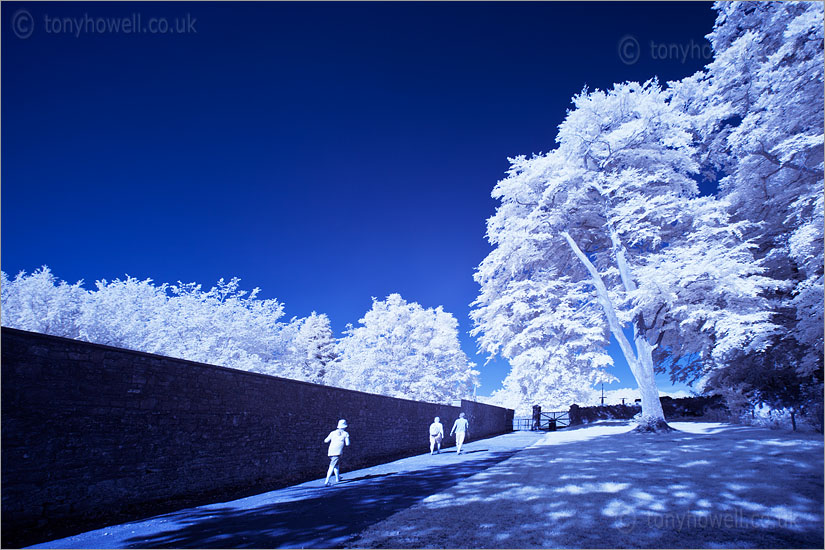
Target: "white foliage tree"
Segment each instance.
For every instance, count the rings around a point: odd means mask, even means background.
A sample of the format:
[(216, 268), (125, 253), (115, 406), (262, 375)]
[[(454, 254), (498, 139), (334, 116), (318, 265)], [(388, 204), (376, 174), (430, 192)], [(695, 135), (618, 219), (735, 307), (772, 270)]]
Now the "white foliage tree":
[(24, 330), (71, 338), (79, 337), (78, 321), (87, 293), (82, 287), (82, 280), (71, 286), (64, 281), (59, 281), (46, 265), (29, 275), (22, 271), (13, 279), (9, 279), (5, 272), (0, 272), (0, 288), (2, 308), (0, 312), (3, 326), (15, 327)]
[[(533, 405), (540, 404), (545, 411), (566, 410), (573, 404), (587, 404), (593, 402), (597, 394), (593, 387), (598, 381), (612, 381), (601, 370), (590, 368), (585, 359), (578, 360), (561, 354), (555, 354), (537, 347), (533, 353), (526, 353), (510, 360), (511, 370), (502, 383), (502, 388), (493, 393), (488, 403), (512, 409), (519, 416), (531, 415)], [(542, 372), (543, 376), (536, 377), (536, 372)]]
[(361, 326), (350, 326), (338, 346), (339, 359), (328, 375), (329, 384), (396, 397), (444, 403), (471, 396), (476, 382), (477, 372), (460, 347), (457, 320), (441, 308), (425, 308), (414, 302), (407, 302), (398, 294), (392, 294), (385, 300), (373, 299), (372, 307), (359, 322)]
[(757, 245), (755, 253), (766, 268), (766, 274), (787, 284), (772, 297), (772, 309), (785, 330), (771, 348), (776, 359), (762, 359), (764, 365), (792, 362), (801, 376), (822, 376), (823, 360), (823, 178), (823, 50), (823, 4), (818, 2), (718, 2), (715, 7), (719, 12), (715, 28), (709, 36), (716, 56), (706, 70), (675, 85), (676, 96), (691, 114), (701, 139), (703, 161), (711, 175), (721, 174), (720, 193), (729, 203), (734, 219), (751, 221), (744, 234)]
[(306, 318), (293, 318), (290, 323), (282, 328), (280, 335), (281, 346), (275, 353), (276, 362), (279, 368), (290, 378), (321, 384), (325, 383), (328, 370), (337, 357), (336, 340), (332, 331), (329, 318), (324, 314), (313, 312)]
[(201, 285), (193, 283), (185, 284), (179, 283), (170, 287), (171, 296), (167, 304), (167, 312), (160, 320), (164, 327), (171, 350), (177, 356), (197, 357), (196, 361), (207, 361), (210, 357), (221, 365), (267, 373), (274, 350), (278, 344), (279, 329), (284, 324), (278, 321), (284, 316), (283, 305), (275, 299), (263, 300), (257, 298), (258, 288), (248, 293), (239, 289), (240, 279), (234, 278), (227, 282), (222, 278), (209, 291), (203, 291)]
[[(536, 403), (546, 408), (567, 409), (571, 404), (589, 401), (593, 385), (615, 379), (603, 370), (614, 362), (605, 351), (609, 336), (603, 326), (588, 322), (588, 318), (598, 314), (598, 304), (586, 303), (587, 291), (584, 284), (575, 285), (544, 279), (539, 272), (522, 272), (522, 277), (506, 279), (498, 277), (481, 279), (486, 272), (505, 257), (512, 262), (514, 253), (525, 251), (535, 243), (522, 243), (521, 248), (515, 240), (503, 240), (478, 269), (477, 280), (483, 281), (481, 293), (475, 304), (487, 306), (470, 312), (477, 326), (470, 333), (478, 337), (481, 347), (492, 354), (498, 353), (509, 360), (511, 368), (500, 389), (493, 393), (491, 402), (527, 414)], [(508, 203), (503, 209), (520, 205)]]
[(80, 284), (70, 285), (58, 280), (45, 267), (28, 276), (21, 272), (13, 281), (2, 273), (2, 324), (6, 326), (201, 362), (283, 376), (288, 376), (300, 370), (298, 366), (277, 361), (276, 352), (286, 346), (283, 342), (285, 324), (279, 321), (283, 314), (283, 305), (276, 300), (257, 299), (258, 288), (249, 293), (239, 289), (240, 280), (235, 278), (228, 282), (221, 279), (216, 286), (205, 292), (199, 284), (156, 285), (149, 279), (143, 281), (133, 278), (97, 281), (95, 290), (85, 291)]
[[(168, 346), (169, 337), (163, 333), (166, 329), (161, 321), (168, 302), (167, 285), (155, 286), (150, 279), (142, 281), (128, 276), (125, 280), (117, 279), (113, 281), (100, 280), (95, 283), (96, 289), (88, 294), (78, 319), (78, 331), (79, 339), (100, 344), (160, 354), (169, 353)], [(191, 358), (176, 353), (174, 357)]]
[[(565, 377), (558, 372), (599, 371), (610, 363), (604, 358), (607, 331), (616, 339), (639, 386), (642, 399), (641, 429), (667, 429), (654, 378), (653, 350), (660, 345), (681, 346), (686, 351), (707, 355), (741, 345), (759, 347), (774, 329), (760, 297), (768, 284), (750, 254), (749, 245), (740, 240), (741, 227), (731, 223), (722, 204), (699, 198), (693, 176), (698, 169), (689, 118), (671, 103), (670, 94), (655, 82), (619, 84), (611, 92), (585, 92), (574, 98), (574, 107), (558, 130), (558, 148), (542, 156), (513, 158), (510, 173), (492, 192), (503, 203), (488, 223), (488, 239), (497, 248), (479, 266), (476, 278), (482, 289), (473, 316), (483, 350), (515, 358), (527, 349), (556, 350), (563, 344), (569, 348), (560, 361), (536, 362), (535, 378)], [(532, 325), (541, 326), (541, 333), (524, 348), (509, 349)], [(699, 335), (713, 330), (712, 348)], [(746, 332), (759, 338), (749, 339), (740, 327), (747, 322), (751, 327)], [(683, 330), (692, 331), (693, 338), (684, 338)]]

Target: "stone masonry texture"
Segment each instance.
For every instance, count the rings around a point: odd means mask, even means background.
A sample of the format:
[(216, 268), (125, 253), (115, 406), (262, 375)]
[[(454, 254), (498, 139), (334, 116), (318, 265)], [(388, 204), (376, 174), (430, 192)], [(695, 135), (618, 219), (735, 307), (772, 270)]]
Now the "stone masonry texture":
[(512, 431), (513, 410), (463, 400), (460, 407), (412, 401), (335, 388), (2, 327), (2, 547), (18, 547), (178, 508), (249, 495), (325, 476), (328, 461), (324, 439), (342, 417), (348, 421), (351, 444), (342, 458), (342, 472), (428, 451), (428, 425), (439, 415), (448, 431), (461, 410), (469, 417), (471, 440)]

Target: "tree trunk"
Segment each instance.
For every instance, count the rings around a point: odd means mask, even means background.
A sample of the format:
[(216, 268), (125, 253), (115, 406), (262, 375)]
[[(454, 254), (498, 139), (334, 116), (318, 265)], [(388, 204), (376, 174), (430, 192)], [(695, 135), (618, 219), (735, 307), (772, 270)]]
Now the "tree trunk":
[(666, 422), (655, 380), (655, 374), (652, 357), (653, 346), (648, 343), (646, 339), (638, 334), (634, 326), (635, 341), (639, 364), (637, 379), (642, 401), (642, 417), (635, 431), (646, 432), (671, 431), (670, 427)]
[[(637, 379), (642, 399), (642, 417), (636, 430), (644, 432), (671, 431), (665, 419), (655, 379), (655, 373), (652, 356), (652, 351), (656, 347), (648, 342), (637, 323), (633, 323), (633, 329), (634, 339), (639, 366)], [(622, 282), (627, 292), (635, 291), (637, 287), (626, 259), (626, 252), (615, 229), (610, 225), (609, 232), (614, 253)]]
[[(600, 303), (606, 315), (611, 332), (616, 339), (639, 387), (642, 403), (642, 417), (635, 431), (646, 432), (672, 431), (665, 419), (655, 380), (652, 355), (653, 347), (634, 323), (634, 334), (635, 352), (623, 331), (614, 307), (611, 301), (604, 282), (595, 267), (568, 233), (564, 231), (564, 236), (574, 253), (589, 272)], [(619, 244), (615, 233), (610, 231), (621, 277), (626, 290), (634, 290), (635, 286), (626, 263), (623, 250)]]

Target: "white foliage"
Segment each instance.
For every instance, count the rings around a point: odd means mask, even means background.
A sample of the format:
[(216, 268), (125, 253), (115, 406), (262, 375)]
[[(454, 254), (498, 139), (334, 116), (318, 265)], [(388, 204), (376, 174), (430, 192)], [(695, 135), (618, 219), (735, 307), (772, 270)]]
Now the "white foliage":
[(736, 219), (752, 221), (745, 234), (757, 245), (756, 256), (763, 260), (766, 275), (787, 283), (771, 308), (781, 316), (787, 333), (798, 341), (797, 348), (803, 350), (796, 369), (804, 376), (823, 369), (823, 139), (823, 65), (823, 4), (819, 2), (774, 2), (756, 3), (722, 2), (715, 4), (720, 16), (710, 37), (716, 57), (706, 70), (676, 85), (676, 92), (692, 115), (703, 139), (706, 159), (724, 174), (719, 185)]
[(30, 275), (21, 272), (13, 281), (2, 272), (2, 325), (189, 360), (322, 384), (332, 383), (357, 390), (435, 402), (447, 402), (471, 396), (479, 374), (459, 346), (457, 320), (441, 308), (427, 309), (393, 294), (384, 301), (375, 301), (358, 328), (351, 328), (339, 343), (335, 340), (327, 315), (315, 313), (283, 323), (284, 305), (276, 300), (257, 299), (258, 288), (248, 293), (240, 289), (240, 279), (222, 280), (206, 291), (197, 283), (155, 285), (150, 278), (142, 281), (135, 278), (96, 281), (96, 290), (85, 291), (80, 284), (70, 285), (56, 279), (46, 266)]
[(708, 368), (724, 364), (735, 353), (754, 353), (764, 351), (777, 331), (768, 303), (763, 296), (766, 289), (782, 288), (782, 284), (762, 275), (764, 271), (753, 258), (753, 244), (741, 241), (742, 224), (729, 221), (726, 202), (707, 197), (686, 200), (685, 205), (693, 215), (693, 222), (686, 234), (689, 238), (675, 240), (656, 254), (646, 255), (635, 269), (636, 276), (642, 281), (651, 281), (628, 295), (636, 313), (647, 323), (658, 317), (658, 322), (646, 328), (651, 340), (672, 351), (676, 357), (697, 354), (703, 357)]
[[(741, 239), (742, 226), (732, 223), (723, 204), (710, 198), (698, 199), (694, 174), (698, 171), (697, 150), (693, 147), (691, 119), (656, 82), (619, 84), (608, 92), (585, 92), (573, 99), (575, 106), (559, 128), (557, 149), (531, 159), (515, 158), (507, 178), (498, 184), (492, 194), (503, 202), (488, 223), (488, 240), (497, 247), (479, 266), (476, 278), (482, 288), (473, 315), (481, 349), (508, 357), (515, 366), (504, 386), (508, 393), (536, 391), (543, 384), (561, 388), (562, 381), (585, 388), (606, 375), (598, 372), (610, 363), (604, 359), (608, 330), (617, 339), (648, 403), (645, 414), (652, 419), (661, 416), (653, 375), (651, 352), (657, 345), (671, 345), (674, 352), (724, 356), (728, 349), (745, 343), (759, 349), (774, 330), (761, 293), (772, 285), (750, 253), (750, 245)], [(634, 344), (629, 343), (623, 329), (629, 323), (634, 329)]]
[(156, 285), (149, 279), (143, 281), (133, 278), (97, 281), (95, 291), (84, 291), (79, 284), (71, 286), (56, 279), (46, 267), (28, 276), (21, 272), (12, 282), (2, 273), (2, 325), (16, 328), (83, 340), (91, 342), (235, 368), (284, 375), (286, 368), (274, 369), (274, 352), (279, 342), (280, 319), (283, 315), (283, 305), (275, 300), (256, 299), (257, 289), (248, 295), (239, 289), (239, 278), (226, 282), (222, 278), (216, 286), (204, 292), (198, 284)]
[(458, 323), (452, 315), (441, 308), (425, 308), (414, 302), (407, 302), (398, 294), (392, 294), (385, 300), (373, 299), (372, 307), (359, 322), (361, 326), (350, 326), (338, 346), (339, 360), (329, 374), (329, 384), (396, 397), (444, 403), (471, 396), (478, 374), (460, 347), (458, 336)]
[(313, 312), (307, 318), (294, 318), (280, 330), (279, 347), (275, 353), (275, 362), (279, 370), (284, 372), (283, 376), (304, 381), (321, 384), (325, 383), (327, 371), (337, 357), (336, 344), (329, 318), (324, 314)]
[(0, 288), (2, 295), (2, 325), (24, 330), (71, 338), (78, 338), (78, 321), (87, 293), (82, 287), (82, 280), (71, 286), (64, 281), (58, 281), (46, 265), (28, 276), (22, 271), (11, 281), (3, 271), (1, 275)]
[[(117, 279), (111, 282), (104, 280), (95, 281), (96, 290), (89, 293), (83, 307), (78, 322), (79, 339), (106, 345), (155, 353), (169, 353), (170, 335), (164, 333), (164, 326), (158, 326), (157, 320), (161, 318), (169, 300), (167, 293), (168, 285), (155, 286), (150, 279), (142, 281), (128, 276), (125, 280)], [(184, 354), (178, 353), (171, 356), (190, 359)]]
[[(503, 387), (492, 394), (488, 403), (516, 410), (516, 415), (523, 416), (531, 414), (533, 405), (540, 404), (544, 410), (567, 410), (572, 404), (591, 402), (595, 394), (594, 385), (602, 381), (609, 382), (614, 379), (598, 369), (590, 368), (589, 359), (611, 361), (610, 355), (602, 354), (592, 358), (584, 354), (572, 363), (567, 362), (569, 358), (562, 353), (554, 354), (548, 353), (543, 349), (534, 349), (535, 353), (527, 352), (510, 360), (511, 370), (503, 382)], [(536, 376), (537, 371), (544, 376)]]
[[(546, 380), (588, 383), (574, 365), (582, 352), (597, 353), (606, 345), (608, 328), (617, 339), (642, 389), (654, 383), (645, 363), (655, 348), (657, 357), (669, 357), (680, 378), (693, 379), (744, 354), (760, 354), (772, 346), (780, 332), (775, 313), (782, 307), (795, 307), (795, 324), (789, 331), (807, 351), (801, 371), (821, 370), (823, 330), (823, 152), (823, 8), (821, 3), (717, 3), (719, 17), (710, 38), (717, 56), (707, 70), (662, 89), (654, 82), (620, 84), (608, 92), (581, 93), (560, 127), (555, 151), (529, 158), (513, 158), (508, 175), (492, 192), (502, 203), (488, 223), (487, 238), (496, 247), (480, 265), (475, 278), (482, 287), (472, 315), (481, 349), (509, 358), (515, 365), (502, 391), (512, 403), (520, 391), (527, 400)], [(701, 167), (723, 175), (720, 198), (698, 198), (694, 179)], [(634, 347), (622, 334), (628, 323), (634, 328)], [(784, 304), (772, 305), (767, 296), (786, 295)], [(605, 361), (593, 361), (592, 370), (604, 368)]]

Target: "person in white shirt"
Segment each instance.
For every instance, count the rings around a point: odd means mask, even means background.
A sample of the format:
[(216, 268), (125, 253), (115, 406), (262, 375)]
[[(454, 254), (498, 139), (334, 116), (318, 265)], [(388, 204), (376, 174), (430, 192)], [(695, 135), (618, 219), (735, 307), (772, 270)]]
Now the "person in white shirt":
[(469, 429), (469, 424), (465, 417), (465, 413), (461, 412), (458, 419), (455, 420), (450, 433), (450, 437), (455, 433), (457, 449), (457, 454), (461, 454), (461, 449)]
[(339, 468), (340, 457), (345, 446), (350, 446), (349, 433), (345, 431), (347, 424), (346, 420), (342, 419), (338, 421), (337, 429), (329, 434), (323, 442), (329, 443), (328, 455), (330, 458), (330, 463), (324, 484), (325, 487), (330, 485), (328, 480), (333, 473), (335, 474), (336, 483), (340, 483)]
[(434, 453), (440, 453), (441, 443), (444, 436), (444, 429), (439, 417), (435, 417), (434, 422), (430, 425), (429, 429), (430, 443), (431, 455)]

